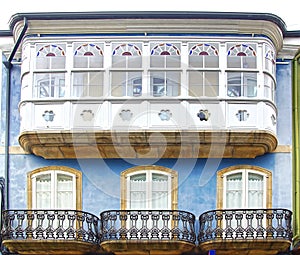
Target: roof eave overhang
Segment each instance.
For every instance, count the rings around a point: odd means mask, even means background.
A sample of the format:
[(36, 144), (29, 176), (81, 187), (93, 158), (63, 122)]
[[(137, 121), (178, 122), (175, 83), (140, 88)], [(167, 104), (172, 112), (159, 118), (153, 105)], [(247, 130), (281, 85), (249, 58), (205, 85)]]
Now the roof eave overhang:
[(235, 34), (260, 35), (265, 36), (271, 39), (278, 50), (282, 49), (283, 37), (286, 30), (284, 22), (277, 16), (270, 14), (246, 13), (184, 12), (87, 12), (81, 13), (35, 13), (15, 14), (10, 21), (10, 27), (16, 39), (23, 27), (23, 21), (25, 17), (28, 21), (28, 27), (27, 34), (63, 34), (113, 34), (120, 33), (129, 34), (140, 33), (144, 34), (151, 33), (161, 33), (176, 34), (180, 33), (215, 34)]

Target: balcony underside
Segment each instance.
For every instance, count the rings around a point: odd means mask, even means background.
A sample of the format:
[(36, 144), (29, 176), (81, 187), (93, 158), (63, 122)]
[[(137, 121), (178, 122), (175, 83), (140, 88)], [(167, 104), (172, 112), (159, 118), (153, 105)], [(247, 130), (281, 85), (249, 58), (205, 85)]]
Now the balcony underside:
[(119, 254), (134, 255), (150, 255), (148, 254), (155, 255), (179, 255), (185, 252), (191, 251), (196, 246), (193, 244), (188, 242), (171, 240), (173, 241), (153, 240), (129, 240), (131, 241), (125, 240), (118, 240), (114, 241), (106, 241), (101, 243), (101, 247), (107, 252), (111, 252), (117, 255)]
[(19, 140), (20, 144), (27, 153), (32, 153), (38, 156), (48, 159), (79, 158), (253, 158), (275, 150), (277, 143), (276, 136), (271, 132), (259, 130), (241, 130), (237, 131), (227, 130), (209, 131), (205, 130), (189, 131), (163, 131), (159, 130), (127, 131), (121, 131), (117, 130), (109, 131), (50, 131), (32, 131), (24, 132), (20, 135)]
[(24, 240), (3, 240), (3, 244), (10, 252), (15, 253), (27, 255), (42, 255), (46, 254), (61, 255), (84, 255), (87, 251), (92, 252), (100, 252), (100, 248), (99, 245), (94, 244), (81, 241), (71, 240), (45, 240), (29, 239)]
[(199, 247), (202, 251), (207, 252), (210, 250), (217, 250), (217, 255), (238, 255), (242, 254), (253, 255), (274, 255), (280, 252), (284, 252), (288, 250), (291, 244), (291, 241), (285, 239), (279, 240), (281, 239), (269, 239), (271, 240), (264, 239), (262, 240), (256, 239), (248, 240), (219, 240), (209, 241), (201, 243)]

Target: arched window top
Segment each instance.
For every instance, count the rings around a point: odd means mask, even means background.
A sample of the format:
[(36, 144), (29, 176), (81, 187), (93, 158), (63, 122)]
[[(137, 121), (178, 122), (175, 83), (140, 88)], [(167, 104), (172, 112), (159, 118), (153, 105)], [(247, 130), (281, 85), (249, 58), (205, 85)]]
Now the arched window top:
[(38, 168), (28, 173), (28, 177), (31, 177), (40, 174), (44, 174), (45, 172), (52, 171), (61, 171), (69, 174), (73, 174), (77, 176), (77, 177), (81, 176), (81, 172), (78, 170), (72, 168), (61, 166), (48, 166), (46, 167)]
[(63, 48), (61, 46), (54, 44), (49, 44), (44, 46), (43, 46), (39, 49), (37, 53), (37, 57), (50, 57), (65, 56), (65, 52)]
[(268, 170), (267, 169), (256, 166), (246, 165), (237, 165), (239, 166), (234, 166), (227, 168), (224, 169), (219, 171), (218, 174), (219, 175), (225, 176), (233, 174), (240, 172), (248, 171), (259, 174), (259, 175), (270, 176), (271, 174), (272, 173)]
[[(48, 166), (33, 170), (27, 174), (27, 187), (28, 209), (37, 208), (48, 208), (50, 205), (50, 208), (55, 208), (59, 209), (67, 207), (70, 209), (82, 210), (82, 173), (78, 170), (72, 168), (61, 166)], [(46, 187), (47, 191), (46, 198), (43, 192)]]
[(77, 47), (74, 53), (75, 56), (96, 56), (98, 55), (103, 56), (103, 51), (100, 46), (97, 45), (92, 43), (86, 43)]
[(149, 171), (160, 172), (161, 174), (172, 175), (176, 176), (177, 174), (177, 172), (176, 171), (169, 168), (163, 167), (161, 166), (148, 165), (144, 166), (139, 166), (130, 168), (122, 172), (121, 175), (126, 177), (129, 176), (137, 174), (142, 172)]
[(113, 51), (113, 56), (141, 56), (142, 54), (141, 50), (140, 49), (137, 45), (129, 43), (125, 43), (127, 44), (121, 44), (116, 47), (115, 48)]
[(162, 43), (154, 46), (151, 51), (151, 55), (175, 55), (179, 56), (180, 55), (180, 51), (174, 44), (168, 43)]
[(268, 50), (265, 55), (265, 58), (270, 61), (271, 61), (274, 66), (276, 63), (275, 56), (275, 52), (271, 50)]
[(146, 165), (148, 166), (140, 166), (129, 168), (121, 173), (121, 208), (124, 209), (169, 209), (176, 210), (178, 205), (177, 199), (178, 185), (178, 176), (177, 172), (169, 168), (158, 166)]
[(237, 44), (229, 48), (227, 55), (230, 56), (236, 56), (240, 57), (249, 56), (255, 57), (256, 56), (256, 52), (253, 47), (249, 46), (251, 45), (243, 44)]
[(191, 47), (191, 49), (189, 51), (189, 55), (198, 56), (218, 56), (219, 54), (218, 49), (214, 46), (210, 44), (205, 43), (201, 44), (197, 44)]

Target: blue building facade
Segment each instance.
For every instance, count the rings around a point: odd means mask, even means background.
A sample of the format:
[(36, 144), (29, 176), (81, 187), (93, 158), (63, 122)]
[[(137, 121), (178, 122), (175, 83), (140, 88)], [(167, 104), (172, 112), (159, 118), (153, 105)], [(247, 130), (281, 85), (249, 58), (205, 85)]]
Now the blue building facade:
[[(220, 13), (218, 17), (210, 13), (99, 13), (81, 14), (38, 13), (34, 14), (18, 14), (12, 17), (11, 26), (15, 38), (22, 37), (13, 60), (9, 61), (9, 55), (2, 53), (1, 116), (1, 161), (0, 176), (4, 178), (4, 212), (2, 222), (2, 240), (3, 252), (26, 254), (64, 254), (83, 254), (89, 252), (123, 254), (181, 254), (188, 252), (203, 254), (239, 254), (246, 251), (250, 254), (275, 254), (292, 252), (293, 171), (292, 164), (292, 56), (297, 50), (298, 45), (289, 48), (289, 33), (280, 17), (269, 15)], [(163, 94), (158, 94), (158, 85), (164, 87)], [(79, 219), (83, 212), (88, 213), (83, 221)], [(235, 95), (231, 89), (240, 89)], [(86, 93), (85, 86), (91, 90)]]

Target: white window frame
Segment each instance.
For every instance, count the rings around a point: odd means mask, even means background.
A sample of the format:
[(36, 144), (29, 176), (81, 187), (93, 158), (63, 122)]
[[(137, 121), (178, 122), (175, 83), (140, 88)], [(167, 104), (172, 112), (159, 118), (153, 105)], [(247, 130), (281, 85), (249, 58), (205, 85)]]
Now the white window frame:
[[(177, 171), (162, 166), (150, 165), (139, 166), (133, 167), (123, 171), (121, 174), (121, 210), (130, 210), (129, 206), (130, 202), (128, 194), (130, 193), (128, 184), (130, 180), (130, 176), (147, 172), (151, 172), (168, 176), (168, 204), (165, 209), (176, 210), (178, 209), (178, 175)], [(148, 207), (147, 209), (152, 210)]]
[(141, 170), (134, 172), (127, 175), (126, 178), (127, 190), (126, 199), (127, 203), (126, 207), (131, 210), (131, 205), (130, 192), (131, 194), (130, 185), (130, 177), (140, 174), (146, 174), (146, 179), (145, 183), (146, 187), (146, 207), (140, 209), (150, 210), (154, 209), (152, 205), (152, 175), (154, 174), (158, 174), (162, 175), (167, 176), (168, 180), (167, 179), (168, 191), (167, 189), (168, 194), (167, 196), (168, 202), (167, 206), (164, 208), (159, 208), (160, 211), (160, 209), (167, 210), (171, 210), (172, 205), (171, 196), (171, 192), (172, 188), (171, 183), (171, 179), (172, 177), (170, 173), (154, 170)]
[[(49, 171), (44, 171), (33, 174), (31, 178), (32, 184), (32, 209), (66, 209), (75, 210), (76, 208), (76, 175), (72, 173), (64, 171), (58, 170), (47, 170)], [(72, 177), (72, 194), (73, 192), (72, 204), (71, 208), (58, 208), (57, 201), (57, 176), (60, 174), (66, 175)], [(36, 179), (40, 176), (46, 175), (50, 173), (51, 179), (50, 183), (51, 187), (51, 203), (49, 207), (50, 208), (37, 208), (37, 203), (36, 205), (37, 200)]]
[[(228, 172), (224, 174), (223, 179), (223, 209), (260, 209), (256, 207), (254, 208), (249, 208), (248, 203), (249, 205), (248, 196), (248, 179), (249, 173), (251, 173), (262, 176), (263, 178), (263, 198), (262, 205), (264, 205), (260, 208), (267, 208), (267, 176), (266, 174), (256, 170), (250, 169), (237, 169)], [(242, 195), (243, 203), (242, 208), (227, 208), (227, 207), (226, 200), (227, 202), (226, 195), (227, 191), (226, 187), (227, 177), (233, 174), (237, 174), (238, 173), (242, 173), (242, 179), (243, 185)]]

